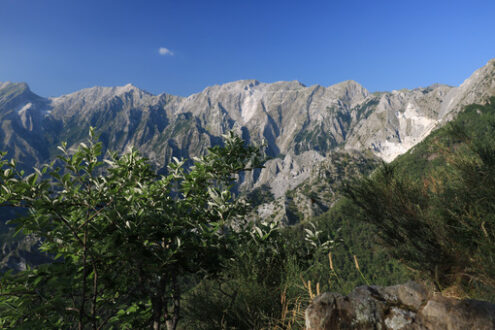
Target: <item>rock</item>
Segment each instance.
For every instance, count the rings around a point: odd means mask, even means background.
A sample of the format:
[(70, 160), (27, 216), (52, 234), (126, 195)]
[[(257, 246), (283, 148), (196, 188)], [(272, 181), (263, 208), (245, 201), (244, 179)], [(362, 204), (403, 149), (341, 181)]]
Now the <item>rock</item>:
[(325, 293), (315, 298), (306, 311), (306, 329), (316, 330), (333, 329), (383, 329), (406, 330), (413, 329), (417, 330), (428, 329), (495, 329), (495, 305), (486, 302), (473, 300), (458, 300), (430, 292), (423, 286), (414, 282), (409, 282), (405, 284), (387, 287), (371, 286), (363, 286), (357, 288), (347, 296), (343, 296), (337, 293)]
[(418, 322), (423, 327), (419, 329), (495, 329), (495, 305), (486, 302), (466, 299), (467, 300), (459, 300), (452, 298), (448, 298), (440, 296), (436, 296), (429, 300), (417, 316)]

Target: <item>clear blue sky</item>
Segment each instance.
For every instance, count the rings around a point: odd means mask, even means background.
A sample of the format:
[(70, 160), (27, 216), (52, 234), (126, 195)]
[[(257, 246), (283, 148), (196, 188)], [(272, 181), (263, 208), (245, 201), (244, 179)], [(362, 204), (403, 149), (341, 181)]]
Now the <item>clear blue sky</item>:
[[(26, 81), (33, 91), (43, 96), (56, 96), (94, 85), (110, 86), (130, 83), (156, 94), (162, 92), (185, 96), (200, 91), (207, 86), (242, 79), (257, 79), (261, 81), (298, 80), (307, 85), (318, 84), (326, 86), (345, 80), (354, 79), (371, 91), (387, 90), (425, 86), (436, 82), (458, 85), (476, 69), (495, 56), (495, 0), (440, 1), (364, 0), (313, 1), (197, 0), (126, 1), (122, 0), (0, 0), (0, 81)], [(172, 54), (161, 54), (160, 47), (168, 49)]]

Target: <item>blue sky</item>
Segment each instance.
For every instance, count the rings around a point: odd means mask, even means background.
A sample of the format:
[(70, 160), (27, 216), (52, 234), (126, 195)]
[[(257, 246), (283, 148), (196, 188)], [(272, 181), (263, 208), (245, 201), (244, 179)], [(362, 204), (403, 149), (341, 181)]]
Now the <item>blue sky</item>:
[(0, 81), (26, 81), (33, 91), (43, 96), (56, 96), (94, 85), (109, 86), (130, 83), (156, 94), (162, 92), (186, 96), (212, 85), (242, 79), (257, 79), (261, 81), (298, 80), (307, 85), (319, 84), (326, 86), (345, 80), (355, 80), (371, 91), (387, 90), (425, 86), (438, 82), (456, 86), (495, 55), (495, 1), (452, 1), (352, 0), (326, 1), (231, 0), (227, 1), (203, 0), (142, 1), (108, 0), (0, 0)]

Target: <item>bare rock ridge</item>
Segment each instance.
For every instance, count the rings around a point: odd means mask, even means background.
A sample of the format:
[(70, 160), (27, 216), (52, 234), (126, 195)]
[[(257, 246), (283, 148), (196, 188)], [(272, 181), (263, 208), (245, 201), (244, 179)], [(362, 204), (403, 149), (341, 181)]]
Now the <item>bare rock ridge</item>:
[(306, 329), (311, 330), (369, 329), (412, 330), (443, 329), (455, 330), (474, 329), (484, 330), (495, 329), (495, 305), (486, 302), (466, 299), (460, 300), (429, 291), (423, 286), (413, 282), (409, 282), (405, 284), (386, 287), (372, 286), (363, 286), (357, 288), (347, 296), (328, 292), (316, 297), (306, 310), (305, 315)]
[(452, 119), (453, 116), (461, 110), (463, 106), (474, 103), (478, 103), (486, 101), (488, 97), (495, 95), (495, 58), (489, 61), (485, 66), (477, 70), (458, 87), (453, 89), (447, 94), (440, 110), (440, 115), (443, 122)]
[(278, 199), (309, 177), (311, 166), (320, 162), (330, 153), (340, 150), (369, 152), (389, 162), (419, 142), (438, 126), (452, 118), (464, 105), (475, 102), (482, 103), (495, 93), (495, 60), (491, 60), (457, 88), (438, 84), (429, 87), (372, 94), (355, 81), (347, 81), (327, 87), (316, 85), (307, 87), (297, 81), (265, 83), (254, 80), (245, 80), (209, 87), (201, 92), (183, 98), (167, 94), (153, 95), (130, 84), (119, 87), (93, 87), (55, 98), (43, 98), (32, 93), (26, 84), (0, 83), (0, 150), (6, 150), (28, 168), (46, 162), (54, 157), (57, 145), (64, 140), (73, 148), (86, 139), (89, 126), (95, 127), (100, 134), (106, 150), (124, 151), (133, 145), (160, 168), (174, 157), (189, 157), (203, 153), (211, 146), (220, 143), (222, 134), (234, 129), (246, 140), (257, 143), (266, 142), (268, 156), (272, 157), (264, 169), (245, 176), (240, 189), (248, 190), (268, 185), (272, 194)]

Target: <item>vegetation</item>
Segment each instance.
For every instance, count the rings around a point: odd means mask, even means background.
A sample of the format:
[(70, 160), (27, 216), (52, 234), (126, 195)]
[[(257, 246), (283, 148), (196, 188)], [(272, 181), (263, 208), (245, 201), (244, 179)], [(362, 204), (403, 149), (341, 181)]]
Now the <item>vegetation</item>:
[(495, 296), (495, 267), (493, 261), (495, 254), (495, 159), (495, 97), (486, 105), (471, 105), (450, 124), (436, 132), (415, 149), (391, 165), (385, 165), (370, 178), (366, 178), (348, 187), (348, 195), (363, 211), (361, 219), (373, 225), (390, 254), (404, 264), (416, 270), (435, 283), (439, 289), (451, 289), (461, 296), (468, 296), (493, 300)]
[[(374, 243), (376, 240), (367, 223), (356, 223), (351, 215), (359, 210), (348, 201), (344, 201), (330, 211), (319, 217), (310, 221), (283, 228), (267, 224), (258, 224), (257, 235), (264, 239), (250, 240), (243, 240), (236, 253), (236, 257), (231, 259), (228, 265), (217, 278), (203, 280), (186, 296), (184, 329), (304, 329), (304, 310), (315, 295), (327, 291), (334, 291), (348, 293), (357, 286), (369, 283), (385, 285), (400, 283), (411, 279), (412, 275), (396, 261), (390, 259), (385, 251)], [(360, 268), (356, 268), (355, 257)]]
[(2, 159), (0, 203), (5, 206), (29, 209), (29, 214), (16, 220), (20, 231), (42, 239), (41, 249), (53, 257), (53, 262), (15, 274), (7, 273), (2, 278), (0, 306), (2, 326), (28, 329), (37, 328), (149, 328), (160, 329), (164, 322), (169, 329), (175, 329), (181, 316), (182, 287), (190, 276), (213, 276), (221, 270), (223, 261), (231, 257), (237, 241), (242, 234), (237, 218), (245, 212), (245, 203), (230, 193), (236, 173), (262, 165), (259, 150), (253, 147), (245, 147), (241, 139), (231, 134), (225, 138), (225, 146), (212, 148), (207, 156), (195, 159), (194, 165), (186, 171), (178, 160), (169, 165), (169, 175), (157, 176), (143, 158), (134, 151), (121, 157), (115, 155), (109, 160), (99, 161), (101, 144), (94, 141), (92, 132), (88, 146), (84, 144), (72, 155), (62, 146), (63, 155), (59, 160), (63, 167), (47, 166), (28, 176), (16, 171), (16, 164)]

